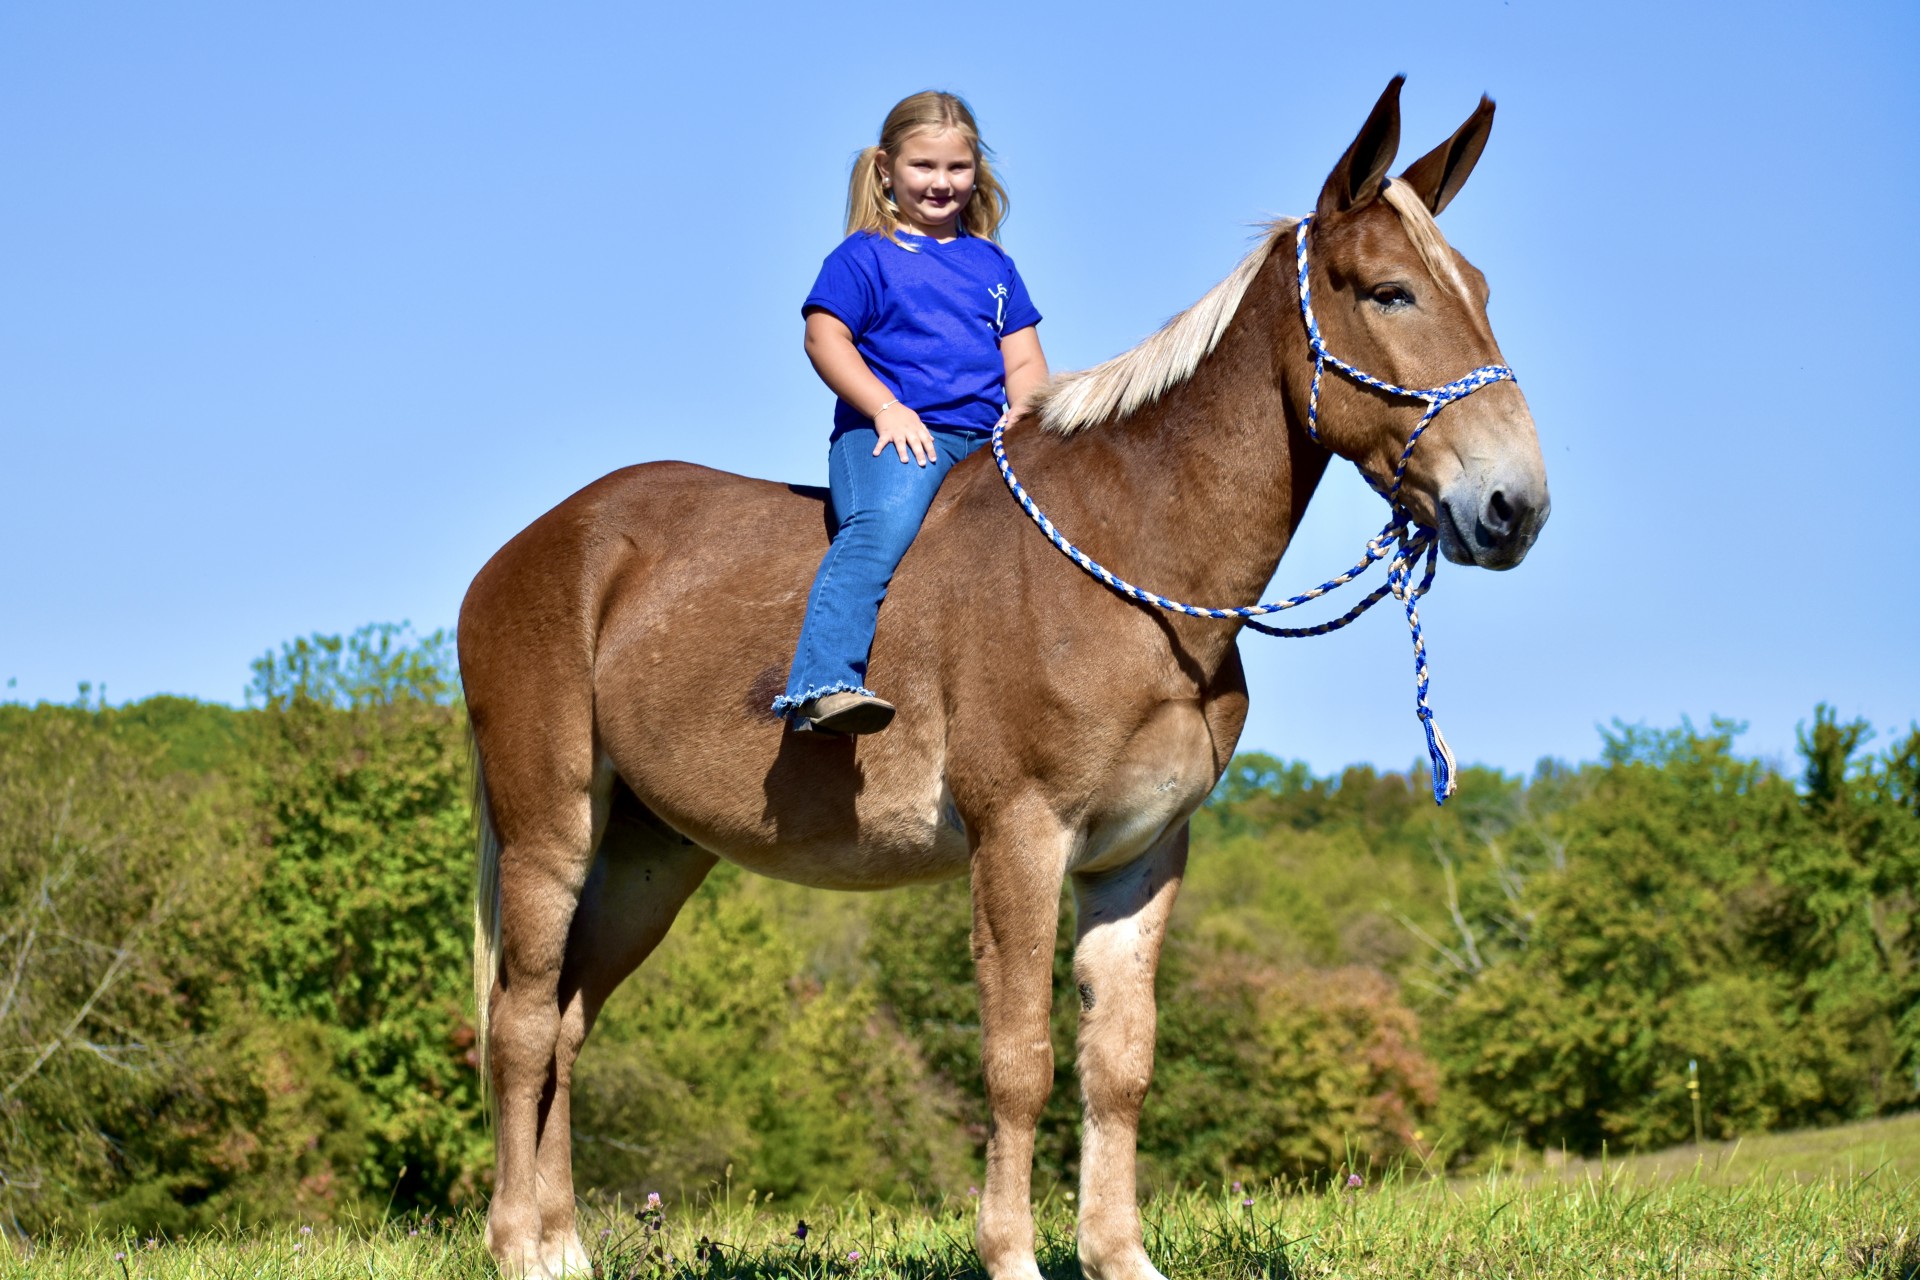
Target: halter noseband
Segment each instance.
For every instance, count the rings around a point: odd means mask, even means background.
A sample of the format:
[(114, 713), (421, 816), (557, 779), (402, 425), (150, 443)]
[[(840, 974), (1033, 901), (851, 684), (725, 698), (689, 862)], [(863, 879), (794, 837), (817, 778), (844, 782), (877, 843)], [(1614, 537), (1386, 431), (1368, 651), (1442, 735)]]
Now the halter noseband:
[(1517, 381), (1514, 372), (1506, 365), (1484, 365), (1438, 388), (1408, 389), (1373, 376), (1332, 354), (1324, 344), (1311, 304), (1307, 238), (1312, 215), (1300, 219), (1296, 226), (1297, 286), (1301, 311), (1315, 367), (1310, 387), (1306, 425), (1309, 437), (1324, 447), (1317, 430), (1318, 398), (1324, 370), (1328, 364), (1357, 382), (1391, 394), (1428, 401), (1428, 408), (1415, 426), (1398, 461), (1389, 486), (1383, 490), (1362, 470), (1362, 477), (1398, 511), (1397, 496), (1416, 444), (1442, 408), (1484, 387), (1500, 381)]
[[(1004, 449), (1005, 417), (994, 427), (991, 437), (992, 452), (1003, 479), (1018, 502), (1057, 549), (1102, 583), (1127, 598), (1190, 616), (1240, 621), (1262, 633), (1289, 639), (1323, 635), (1347, 626), (1390, 593), (1405, 604), (1415, 657), (1416, 713), (1422, 723), (1433, 768), (1433, 792), (1438, 804), (1455, 792), (1456, 763), (1429, 707), (1427, 660), (1416, 601), (1430, 589), (1437, 567), (1438, 539), (1436, 530), (1417, 524), (1397, 500), (1415, 446), (1442, 408), (1490, 384), (1516, 379), (1510, 367), (1486, 364), (1439, 388), (1407, 389), (1369, 374), (1333, 355), (1324, 344), (1311, 304), (1307, 244), (1311, 215), (1299, 220), (1296, 230), (1297, 282), (1301, 312), (1314, 362), (1305, 426), (1309, 437), (1324, 447), (1317, 430), (1319, 390), (1325, 368), (1329, 365), (1357, 382), (1389, 394), (1427, 401), (1428, 407), (1411, 432), (1388, 486), (1383, 488), (1362, 470), (1362, 476), (1391, 506), (1389, 521), (1367, 544), (1362, 559), (1351, 568), (1312, 589), (1282, 601), (1226, 608), (1197, 606), (1168, 599), (1117, 577), (1064, 537), (1031, 499), (1012, 471)], [(1387, 580), (1337, 619), (1314, 626), (1286, 629), (1258, 622), (1257, 617), (1298, 607), (1354, 580), (1373, 563), (1389, 558)], [(1414, 581), (1415, 567), (1424, 555), (1425, 563), (1417, 585)]]

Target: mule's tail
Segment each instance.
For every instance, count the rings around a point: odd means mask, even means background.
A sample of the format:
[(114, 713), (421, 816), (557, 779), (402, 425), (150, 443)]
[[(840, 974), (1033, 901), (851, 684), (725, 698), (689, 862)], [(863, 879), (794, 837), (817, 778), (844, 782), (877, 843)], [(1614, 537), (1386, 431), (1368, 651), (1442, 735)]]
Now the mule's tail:
[(500, 935), (499, 866), (501, 847), (492, 819), (483, 765), (478, 744), (469, 726), (468, 741), (472, 781), (473, 821), (476, 844), (473, 915), (474, 937), (473, 979), (476, 1013), (477, 1054), (483, 1102), (490, 1126), (496, 1121), (497, 1101), (491, 1087), (489, 1019), (491, 996), (499, 969)]

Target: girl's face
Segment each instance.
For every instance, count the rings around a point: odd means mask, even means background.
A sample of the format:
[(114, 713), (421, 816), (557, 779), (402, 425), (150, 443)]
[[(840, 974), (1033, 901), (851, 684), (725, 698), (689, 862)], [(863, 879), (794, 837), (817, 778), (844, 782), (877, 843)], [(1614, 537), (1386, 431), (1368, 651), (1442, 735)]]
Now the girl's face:
[(894, 157), (882, 151), (877, 158), (882, 178), (891, 183), (893, 197), (906, 230), (944, 240), (958, 234), (960, 215), (972, 192), (975, 180), (975, 163), (972, 148), (960, 131), (949, 129), (937, 132), (921, 131), (908, 136)]

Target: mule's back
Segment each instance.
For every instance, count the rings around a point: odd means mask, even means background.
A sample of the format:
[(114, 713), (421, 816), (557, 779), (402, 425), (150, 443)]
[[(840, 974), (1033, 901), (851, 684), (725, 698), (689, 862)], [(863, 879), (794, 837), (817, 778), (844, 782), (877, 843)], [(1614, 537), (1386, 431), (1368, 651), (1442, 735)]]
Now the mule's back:
[(505, 546), (476, 577), (463, 606), (459, 631), (463, 674), (478, 745), (492, 775), (495, 736), (522, 758), (530, 728), (573, 785), (594, 789), (609, 766), (656, 815), (693, 842), (751, 869), (821, 885), (862, 888), (945, 877), (965, 870), (965, 839), (941, 786), (945, 734), (933, 680), (912, 677), (936, 660), (933, 646), (883, 617), (875, 659), (884, 658), (902, 715), (883, 738), (860, 740), (791, 733), (769, 707), (785, 683), (812, 579), (829, 540), (824, 492), (677, 463), (653, 463), (615, 471), (560, 503)]

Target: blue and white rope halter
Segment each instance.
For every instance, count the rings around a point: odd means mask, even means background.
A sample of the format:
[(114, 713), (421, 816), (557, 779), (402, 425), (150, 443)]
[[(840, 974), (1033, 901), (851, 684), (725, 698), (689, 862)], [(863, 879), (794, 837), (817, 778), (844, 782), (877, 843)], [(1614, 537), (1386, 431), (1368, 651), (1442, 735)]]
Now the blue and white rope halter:
[[(1051, 542), (1081, 568), (1122, 596), (1166, 610), (1197, 617), (1239, 621), (1265, 634), (1287, 638), (1324, 635), (1348, 625), (1389, 594), (1403, 603), (1410, 628), (1415, 664), (1416, 712), (1423, 725), (1433, 769), (1433, 792), (1438, 804), (1455, 792), (1455, 760), (1428, 704), (1429, 674), (1416, 602), (1430, 589), (1437, 567), (1438, 539), (1436, 530), (1416, 523), (1397, 500), (1414, 448), (1442, 408), (1486, 386), (1516, 378), (1505, 365), (1484, 365), (1441, 387), (1423, 389), (1405, 388), (1371, 375), (1331, 354), (1324, 343), (1311, 305), (1308, 252), (1309, 216), (1298, 221), (1296, 232), (1297, 282), (1301, 311), (1314, 363), (1305, 427), (1311, 439), (1321, 444), (1317, 429), (1318, 400), (1324, 369), (1329, 365), (1359, 383), (1393, 395), (1427, 401), (1427, 408), (1413, 429), (1386, 488), (1361, 473), (1392, 507), (1387, 525), (1365, 544), (1364, 556), (1352, 568), (1303, 593), (1281, 601), (1225, 608), (1198, 606), (1171, 600), (1117, 577), (1068, 540), (1039, 509), (1013, 473), (1004, 448), (1005, 418), (994, 428), (991, 439), (992, 454), (1011, 493)], [(1257, 617), (1296, 608), (1351, 582), (1375, 562), (1388, 559), (1387, 580), (1337, 619), (1314, 626), (1284, 629), (1255, 621)], [(1416, 584), (1414, 575), (1423, 555), (1425, 562)]]

